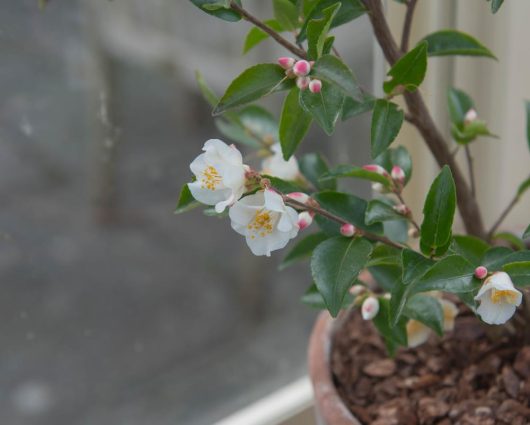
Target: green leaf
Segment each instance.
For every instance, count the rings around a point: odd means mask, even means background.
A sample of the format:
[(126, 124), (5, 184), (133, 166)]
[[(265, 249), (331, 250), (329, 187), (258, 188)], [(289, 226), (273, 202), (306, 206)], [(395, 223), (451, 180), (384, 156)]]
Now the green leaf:
[(404, 118), (404, 114), (402, 110), (400, 110), (396, 104), (383, 99), (378, 99), (375, 104), (372, 116), (371, 133), (371, 152), (372, 158), (375, 158), (383, 153), (397, 137), (403, 123)]
[[(382, 227), (380, 223), (369, 225), (365, 224), (365, 216), (367, 204), (365, 200), (354, 195), (336, 192), (319, 192), (312, 197), (320, 204), (323, 209), (342, 218), (355, 226), (368, 232), (382, 234)], [(326, 232), (332, 234), (340, 234), (340, 225), (321, 216), (317, 215), (315, 218), (319, 226)]]
[(213, 107), (217, 104), (219, 100), (218, 98), (212, 90), (207, 84), (202, 74), (197, 70), (195, 73), (197, 83), (202, 94), (206, 101)]
[(391, 221), (385, 221), (383, 224), (384, 231), (383, 232), (386, 237), (392, 241), (397, 243), (406, 244), (409, 239), (408, 230), (409, 232), (409, 225), (407, 221), (401, 220), (393, 220)]
[[(225, 2), (217, 0), (190, 0), (193, 4), (205, 12), (211, 15), (226, 21), (231, 22), (236, 22), (241, 20), (241, 16), (236, 12), (232, 10), (225, 7)], [(241, 0), (235, 0), (240, 6), (241, 4)]]
[(438, 290), (454, 293), (462, 293), (474, 291), (479, 283), (474, 277), (474, 273), (475, 267), (464, 258), (457, 255), (451, 255), (442, 259), (431, 268), (414, 284), (413, 293), (425, 292), (429, 291)]
[(490, 272), (497, 271), (501, 270), (503, 265), (510, 262), (506, 260), (511, 257), (513, 253), (514, 253), (512, 249), (505, 247), (493, 247), (488, 250), (484, 255), (480, 263), (482, 265), (487, 268)]
[(265, 174), (261, 177), (267, 178), (270, 182), (272, 187), (283, 193), (300, 192), (304, 190), (296, 184), (292, 182), (283, 180), (277, 177), (270, 176)]
[(444, 251), (439, 253), (439, 248), (443, 249), (450, 241), (456, 205), (456, 190), (454, 181), (449, 166), (444, 166), (432, 185), (427, 196), (423, 209), (424, 219), (421, 228), (421, 235), (420, 242), (423, 253), (427, 255), (441, 255)]
[(366, 224), (372, 224), (377, 222), (381, 222), (395, 220), (408, 220), (404, 216), (398, 213), (389, 205), (379, 200), (373, 200), (368, 203), (365, 218)]
[[(253, 27), (248, 32), (244, 42), (243, 50), (243, 54), (245, 54), (258, 44), (267, 39), (269, 35), (257, 27)], [(265, 20), (264, 22), (267, 26), (279, 33), (285, 31), (281, 24), (275, 19)]]
[(426, 295), (418, 294), (409, 299), (403, 311), (404, 316), (419, 321), (435, 331), (439, 336), (443, 336), (444, 319), (444, 315), (442, 307), (440, 303), (436, 298)]
[(386, 150), (380, 155), (374, 158), (374, 163), (383, 167), (390, 173), (394, 165), (398, 166), (404, 170), (406, 178), (405, 183), (409, 181), (412, 175), (412, 159), (406, 148), (403, 146), (399, 146), (395, 148), (390, 148)]
[(526, 134), (528, 146), (528, 147), (530, 151), (530, 101), (526, 101), (525, 103), (526, 111)]
[(520, 262), (515, 262), (507, 264), (503, 266), (503, 270), (510, 275), (510, 277), (515, 285), (521, 287), (526, 287), (530, 286), (530, 261), (524, 261)]
[(416, 90), (423, 81), (426, 73), (427, 65), (427, 44), (425, 41), (420, 43), (397, 61), (389, 71), (387, 75), (393, 78), (389, 81), (384, 82), (383, 86), (385, 93), (392, 93), (397, 86), (402, 86), (407, 90), (412, 92)]
[(337, 13), (340, 8), (341, 4), (338, 2), (327, 8), (322, 10), (322, 17), (317, 19), (311, 19), (308, 23), (306, 29), (307, 33), (308, 53), (309, 58), (315, 60), (322, 56), (325, 41), (332, 22)]
[(530, 188), (530, 177), (529, 177), (519, 185), (517, 192), (517, 196), (520, 197)]
[(324, 81), (320, 93), (313, 93), (309, 90), (300, 91), (299, 99), (301, 107), (312, 115), (315, 120), (327, 135), (332, 135), (334, 131), (336, 123), (341, 115), (344, 96), (340, 90), (334, 85)]
[(298, 11), (296, 5), (292, 3), (288, 0), (273, 0), (273, 5), (274, 15), (276, 20), (285, 30), (290, 31), (294, 31), (299, 26), (298, 17)]
[(323, 48), (322, 51), (322, 55), (326, 55), (330, 53), (332, 51), (335, 40), (335, 37), (333, 36), (327, 36), (324, 42)]
[(494, 14), (499, 10), (502, 5), (504, 1), (505, 0), (489, 0), (487, 1), (491, 1), (491, 9)]
[(523, 235), (523, 239), (524, 237), (525, 239), (530, 237), (530, 224), (526, 229)]
[(423, 40), (428, 42), (427, 52), (429, 56), (438, 56), (457, 55), (490, 57), (495, 59), (495, 57), (491, 51), (470, 35), (456, 30), (449, 29), (447, 30), (442, 30), (428, 35)]
[(344, 165), (339, 165), (329, 171), (320, 177), (320, 181), (326, 181), (330, 179), (334, 179), (344, 177), (349, 177), (358, 178), (371, 181), (381, 183), (386, 187), (390, 187), (390, 183), (389, 179), (385, 177), (380, 174), (366, 170), (360, 167), (348, 165)]
[(464, 122), (466, 113), (471, 109), (475, 108), (474, 102), (468, 94), (461, 90), (460, 90), (453, 87), (448, 89), (448, 102), (449, 112), (451, 120), (459, 129), (463, 129)]
[(258, 64), (246, 70), (233, 80), (215, 108), (213, 114), (218, 115), (229, 109), (246, 104), (272, 93), (291, 88), (294, 84), (294, 80), (285, 78), (285, 71), (279, 65), (271, 64)]
[(295, 245), (283, 260), (279, 266), (279, 269), (282, 270), (299, 261), (306, 259), (310, 257), (315, 247), (328, 238), (327, 234), (320, 232), (308, 235), (297, 242)]
[[(314, 283), (308, 288), (300, 301), (305, 304), (312, 308), (322, 310), (326, 309), (326, 305), (322, 296), (318, 291), (318, 289)], [(355, 298), (352, 294), (348, 292), (344, 298), (342, 306), (343, 309), (348, 308), (353, 302)]]
[(303, 42), (306, 38), (306, 32), (308, 24), (311, 20), (322, 18), (324, 10), (337, 3), (341, 4), (340, 10), (335, 17), (330, 25), (330, 29), (337, 27), (358, 18), (367, 11), (360, 0), (319, 0), (314, 6), (306, 15), (306, 19), (300, 30), (299, 34), (296, 41), (299, 43)]
[(463, 257), (475, 266), (479, 266), (485, 254), (490, 247), (487, 243), (480, 239), (472, 236), (455, 235), (449, 249), (450, 253), (459, 255)]
[(379, 312), (373, 320), (374, 324), (382, 336), (390, 356), (394, 356), (397, 349), (400, 345), (407, 346), (407, 337), (406, 326), (407, 320), (403, 318), (399, 321), (397, 325), (393, 327), (390, 324), (390, 308), (389, 301), (380, 297), (379, 302), (380, 307)]
[(199, 202), (194, 199), (189, 189), (188, 184), (185, 184), (182, 188), (178, 199), (176, 208), (174, 212), (175, 214), (179, 214), (188, 211), (197, 207), (201, 205)]
[(501, 232), (494, 235), (493, 234), (492, 240), (501, 240), (507, 242), (509, 245), (515, 249), (520, 250), (524, 250), (526, 247), (523, 240), (514, 234), (509, 232)]
[(283, 156), (286, 161), (291, 157), (309, 129), (313, 118), (299, 105), (299, 89), (295, 86), (289, 93), (285, 99), (281, 114), (279, 132)]
[(373, 250), (369, 261), (366, 265), (366, 267), (369, 267), (381, 265), (395, 265), (399, 266), (401, 263), (401, 252), (399, 249), (383, 244), (377, 244)]
[(392, 264), (382, 264), (375, 266), (371, 266), (368, 268), (372, 276), (377, 283), (380, 288), (387, 292), (392, 292), (393, 288), (401, 279), (402, 269), (400, 265)]
[(329, 171), (327, 163), (321, 155), (316, 153), (310, 153), (302, 156), (298, 161), (299, 167), (301, 172), (304, 176), (313, 186), (319, 190), (336, 190), (336, 179), (330, 178), (322, 181), (319, 179)]
[(312, 69), (312, 76), (316, 77), (322, 80), (333, 84), (339, 88), (344, 94), (358, 101), (364, 101), (365, 99), (360, 88), (355, 76), (348, 66), (340, 59), (332, 55), (325, 55), (316, 61)]
[(372, 250), (371, 244), (366, 240), (359, 238), (334, 237), (323, 242), (315, 248), (311, 260), (311, 269), (313, 278), (318, 289), (323, 298), (327, 308), (332, 316), (335, 317), (342, 307), (344, 298), (347, 293), (360, 272), (366, 263)]
[(343, 105), (342, 120), (344, 121), (351, 118), (372, 110), (375, 104), (375, 99), (370, 96), (364, 96), (364, 98), (362, 101), (358, 101), (350, 97), (346, 97)]

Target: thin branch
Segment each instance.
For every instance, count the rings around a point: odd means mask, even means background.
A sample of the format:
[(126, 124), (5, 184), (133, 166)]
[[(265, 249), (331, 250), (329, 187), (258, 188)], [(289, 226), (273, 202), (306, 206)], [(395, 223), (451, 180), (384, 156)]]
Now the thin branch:
[(466, 161), (467, 161), (471, 190), (472, 196), (476, 198), (476, 184), (474, 171), (473, 162), (473, 158), (471, 154), (469, 145), (467, 143), (465, 146)]
[(251, 14), (246, 10), (242, 7), (238, 5), (235, 1), (230, 1), (230, 8), (238, 13), (246, 20), (262, 30), (269, 35), (278, 42), (278, 43), (297, 56), (303, 59), (307, 59), (307, 54), (304, 50), (293, 44), (283, 37), (281, 35), (258, 18)]
[(412, 26), (412, 22), (416, 5), (418, 0), (409, 0), (406, 5), (407, 9), (402, 32), (401, 47), (401, 52), (407, 52), (409, 44), (410, 36)]
[[(283, 196), (285, 203), (290, 205), (299, 209), (303, 209), (311, 211), (324, 217), (332, 221), (334, 221), (342, 225), (347, 224), (352, 224), (348, 222), (348, 221), (321, 208), (313, 205), (308, 205), (297, 201), (286, 196)], [(367, 231), (356, 228), (356, 234), (357, 234), (371, 240), (380, 242), (398, 249), (402, 249), (404, 247), (396, 243), (385, 237), (377, 235)]]
[(519, 200), (520, 198), (517, 194), (503, 211), (488, 233), (488, 239), (491, 239), (494, 234), (498, 228), (502, 223), (507, 216), (515, 206)]

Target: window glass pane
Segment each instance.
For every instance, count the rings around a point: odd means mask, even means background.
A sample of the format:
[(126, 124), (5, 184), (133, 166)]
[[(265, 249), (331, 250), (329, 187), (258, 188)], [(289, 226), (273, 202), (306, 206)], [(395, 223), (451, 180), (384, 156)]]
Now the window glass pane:
[[(178, 217), (172, 214), (181, 185), (190, 179), (189, 162), (199, 154), (204, 141), (220, 135), (194, 81), (194, 69), (200, 69), (219, 94), (237, 73), (256, 62), (271, 62), (284, 52), (268, 42), (246, 57), (241, 58), (242, 35), (250, 28), (247, 23), (229, 24), (204, 15), (189, 2), (165, 0), (92, 1), (52, 1), (41, 11), (34, 0), (4, 3), (0, 17), (0, 85), (2, 96), (0, 135), (1, 244), (0, 267), (2, 291), (0, 313), (3, 342), (0, 347), (0, 382), (2, 423), (14, 425), (209, 424), (305, 374), (305, 348), (316, 312), (300, 304), (299, 298), (312, 281), (306, 264), (278, 272), (277, 267), (286, 250), (267, 257), (253, 257), (242, 238), (230, 229), (229, 220), (206, 217), (198, 210)], [(316, 128), (304, 143), (303, 150), (322, 150), (333, 163), (352, 161), (359, 165), (367, 161), (366, 142), (369, 131), (369, 115), (340, 125), (334, 138), (352, 141), (339, 146)], [(366, 87), (371, 85), (371, 38), (366, 21), (360, 19), (358, 25), (340, 30), (339, 48)], [(268, 2), (248, 1), (248, 7), (264, 18), (272, 15)], [(263, 102), (278, 117), (281, 95)], [(366, 185), (353, 188), (366, 193)]]

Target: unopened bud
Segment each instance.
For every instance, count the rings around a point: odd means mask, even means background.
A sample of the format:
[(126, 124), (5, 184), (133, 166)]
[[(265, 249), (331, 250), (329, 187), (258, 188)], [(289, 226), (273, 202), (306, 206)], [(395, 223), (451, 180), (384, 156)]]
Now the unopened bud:
[(488, 272), (487, 268), (483, 266), (479, 266), (475, 269), (474, 276), (478, 279), (483, 279), (487, 276)]
[(322, 83), (321, 81), (317, 79), (314, 79), (310, 81), (309, 86), (309, 90), (313, 93), (320, 93), (320, 92), (322, 88)]
[(310, 83), (310, 78), (308, 77), (298, 77), (296, 81), (296, 84), (299, 89), (303, 91), (304, 90), (308, 88)]
[(368, 165), (364, 165), (362, 168), (367, 171), (373, 172), (384, 176), (387, 177), (389, 177), (389, 175), (387, 171), (382, 167), (376, 164), (372, 164)]
[(406, 216), (410, 213), (410, 209), (404, 204), (397, 204), (399, 205), (395, 205), (393, 208), (398, 214)]
[(350, 294), (357, 297), (358, 296), (363, 293), (366, 289), (363, 285), (357, 284), (355, 285), (353, 285), (350, 289)]
[(311, 67), (310, 63), (308, 61), (304, 60), (300, 60), (295, 63), (293, 67), (293, 71), (296, 76), (302, 77), (306, 76), (310, 73)]
[(298, 214), (298, 226), (300, 230), (303, 230), (311, 225), (313, 221), (313, 217), (312, 216), (309, 212), (305, 211), (302, 212)]
[(464, 119), (464, 124), (469, 124), (475, 121), (478, 117), (478, 115), (475, 109), (472, 108), (466, 112)]
[(402, 184), (404, 184), (406, 176), (404, 171), (401, 167), (397, 166), (393, 166), (393, 167), (391, 171), (391, 175), (392, 179)]
[(352, 224), (348, 223), (341, 225), (340, 232), (341, 234), (346, 237), (352, 237), (355, 233), (355, 228)]
[(372, 183), (372, 190), (377, 193), (385, 193), (385, 188), (383, 184), (378, 182), (374, 182), (376, 183)]
[(304, 204), (306, 204), (310, 197), (306, 194), (302, 192), (292, 192), (286, 195), (289, 198)]
[(287, 70), (292, 68), (296, 62), (296, 61), (294, 58), (290, 57), (279, 57), (277, 61), (279, 65), (283, 68)]
[(378, 314), (379, 310), (379, 303), (378, 299), (372, 296), (371, 296), (367, 298), (366, 298), (363, 303), (361, 309), (361, 314), (363, 319), (366, 320), (372, 320)]

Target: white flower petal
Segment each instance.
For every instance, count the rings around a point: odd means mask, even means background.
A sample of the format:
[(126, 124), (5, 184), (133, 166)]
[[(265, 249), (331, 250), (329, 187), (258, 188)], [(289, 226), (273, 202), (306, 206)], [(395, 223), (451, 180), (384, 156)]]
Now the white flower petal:
[(276, 143), (271, 148), (274, 154), (262, 160), (262, 173), (266, 174), (286, 180), (296, 180), (300, 173), (297, 160), (294, 156), (291, 156), (289, 160), (285, 161), (283, 157), (280, 144)]
[(188, 183), (188, 187), (193, 197), (198, 201), (204, 204), (209, 205), (214, 205), (227, 199), (231, 194), (231, 190), (227, 188), (220, 190), (213, 191), (202, 187), (200, 181), (196, 181), (191, 183)]
[(509, 320), (512, 317), (516, 310), (516, 306), (512, 304), (502, 303), (498, 303), (496, 304), (491, 301), (489, 297), (484, 297), (481, 301), (480, 305), (477, 310), (477, 312), (480, 316), (483, 321), (489, 324), (502, 324)]
[(426, 342), (429, 338), (431, 331), (427, 326), (420, 322), (415, 320), (409, 320), (406, 327), (407, 333), (408, 346), (412, 348), (416, 347)]
[(190, 169), (194, 175), (199, 179), (202, 174), (202, 173), (206, 168), (208, 165), (206, 162), (206, 158), (205, 154), (201, 154), (195, 158), (190, 165)]
[(455, 318), (458, 314), (458, 309), (456, 305), (450, 301), (443, 299), (439, 299), (442, 306), (444, 319), (443, 327), (445, 332), (453, 331), (455, 322)]

